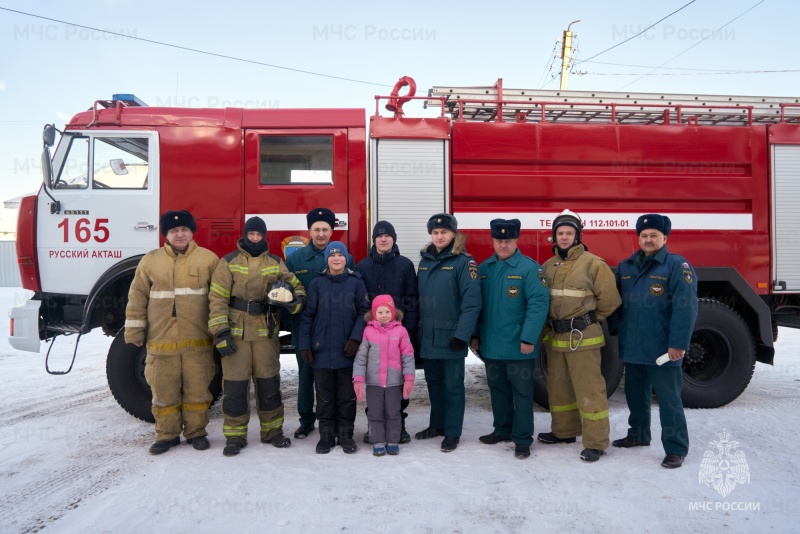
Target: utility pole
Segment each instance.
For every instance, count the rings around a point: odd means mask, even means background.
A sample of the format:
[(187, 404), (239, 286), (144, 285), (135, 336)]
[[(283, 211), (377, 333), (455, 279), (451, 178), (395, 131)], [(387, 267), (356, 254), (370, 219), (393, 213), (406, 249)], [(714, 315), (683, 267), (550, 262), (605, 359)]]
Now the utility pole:
[(567, 90), (567, 79), (568, 75), (573, 34), (570, 30), (572, 24), (580, 22), (580, 20), (575, 20), (569, 24), (567, 30), (564, 30), (562, 44), (562, 64), (560, 82), (560, 90)]

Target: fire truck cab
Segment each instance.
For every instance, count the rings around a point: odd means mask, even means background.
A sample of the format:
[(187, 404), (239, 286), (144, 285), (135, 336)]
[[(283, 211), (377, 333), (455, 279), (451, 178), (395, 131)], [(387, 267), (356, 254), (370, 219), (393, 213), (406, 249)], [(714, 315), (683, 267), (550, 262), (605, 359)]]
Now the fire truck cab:
[[(41, 342), (69, 334), (79, 336), (99, 327), (114, 338), (107, 363), (109, 383), (119, 403), (135, 416), (150, 420), (148, 388), (143, 375), (145, 349), (125, 344), (122, 335), (128, 291), (137, 263), (144, 253), (164, 243), (158, 227), (159, 215), (168, 209), (187, 209), (197, 218), (196, 242), (222, 256), (234, 248), (246, 217), (259, 214), (267, 222), (270, 250), (280, 254), (282, 241), (306, 233), (305, 213), (321, 205), (337, 214), (333, 238), (346, 243), (357, 261), (368, 253), (370, 227), (383, 218), (394, 223), (401, 252), (416, 262), (428, 238), (424, 223), (433, 212), (453, 212), (467, 238), (467, 249), (480, 262), (492, 255), (489, 221), (496, 217), (521, 219), (520, 250), (542, 263), (551, 256), (550, 223), (566, 207), (584, 217), (584, 242), (613, 267), (636, 250), (635, 219), (643, 213), (662, 212), (674, 221), (668, 247), (688, 259), (699, 274), (700, 314), (684, 364), (684, 403), (690, 407), (713, 407), (731, 402), (747, 387), (757, 361), (773, 364), (777, 325), (800, 327), (800, 258), (795, 241), (800, 188), (800, 98), (604, 93), (504, 89), (501, 81), (486, 87), (433, 87), (426, 96), (416, 97), (412, 79), (403, 77), (389, 97), (375, 97), (375, 112), (367, 119), (365, 109), (211, 109), (148, 107), (131, 95), (118, 95), (72, 117), (55, 149), (55, 126), (44, 127), (43, 184), (38, 194), (21, 199), (17, 248), (23, 286), (36, 292), (30, 301), (11, 310), (11, 346), (38, 353)], [(622, 369), (612, 337), (602, 360), (610, 396), (619, 383)], [(537, 402), (546, 406), (545, 359), (538, 358)], [(403, 107), (421, 102), (437, 116), (406, 117)]]

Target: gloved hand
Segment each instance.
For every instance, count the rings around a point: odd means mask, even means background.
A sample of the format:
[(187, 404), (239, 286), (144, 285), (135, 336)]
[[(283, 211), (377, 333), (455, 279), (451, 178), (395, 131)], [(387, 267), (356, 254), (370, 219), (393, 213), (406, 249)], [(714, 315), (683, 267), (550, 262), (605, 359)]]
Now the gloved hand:
[(313, 353), (311, 350), (307, 349), (303, 349), (302, 351), (301, 349), (301, 359), (307, 364), (312, 364), (314, 360)]
[(357, 401), (361, 402), (365, 400), (365, 386), (364, 382), (357, 381), (353, 383)]
[(237, 352), (238, 348), (234, 342), (229, 327), (215, 334), (215, 345), (221, 357), (229, 356)]
[(346, 343), (344, 348), (344, 352), (345, 356), (351, 358), (355, 357), (357, 352), (360, 344), (357, 340), (349, 339)]
[(406, 399), (410, 399), (410, 397), (414, 387), (414, 381), (412, 380), (407, 380), (404, 382), (403, 389), (403, 398)]
[(463, 350), (467, 347), (467, 343), (459, 338), (454, 337), (449, 341), (449, 346), (450, 350), (457, 351)]

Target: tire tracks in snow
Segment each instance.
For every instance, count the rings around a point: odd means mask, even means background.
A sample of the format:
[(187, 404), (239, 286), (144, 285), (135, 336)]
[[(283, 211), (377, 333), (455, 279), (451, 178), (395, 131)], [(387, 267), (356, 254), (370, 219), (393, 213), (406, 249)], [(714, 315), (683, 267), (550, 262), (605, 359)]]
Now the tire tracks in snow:
[(43, 401), (32, 402), (28, 399), (6, 404), (0, 410), (0, 426), (6, 427), (17, 423), (34, 419), (88, 404), (95, 403), (111, 396), (107, 384), (99, 387), (87, 389), (76, 395), (73, 391), (67, 394), (52, 396)]

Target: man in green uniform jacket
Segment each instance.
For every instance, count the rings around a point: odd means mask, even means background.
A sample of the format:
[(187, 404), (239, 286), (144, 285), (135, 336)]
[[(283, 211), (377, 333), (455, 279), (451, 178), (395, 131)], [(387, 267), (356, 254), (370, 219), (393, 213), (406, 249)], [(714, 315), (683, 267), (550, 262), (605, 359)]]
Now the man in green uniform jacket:
[(464, 375), (467, 344), (473, 334), (481, 308), (481, 301), (477, 262), (464, 249), (466, 237), (457, 231), (457, 221), (452, 215), (441, 213), (431, 217), (426, 225), (433, 241), (421, 251), (418, 275), (420, 324), (418, 329), (425, 375), (431, 404), (430, 427), (414, 435), (418, 439), (426, 439), (444, 435), (441, 449), (445, 453), (456, 449), (462, 432), (465, 404)]
[(491, 234), (495, 254), (480, 265), (479, 272), (483, 304), (478, 325), (478, 336), (471, 340), (472, 348), (484, 358), (493, 414), (493, 432), (479, 438), (482, 443), (491, 444), (512, 440), (515, 444), (515, 456), (520, 459), (529, 458), (533, 436), (533, 412), (534, 360), (537, 356), (537, 345), (549, 308), (549, 294), (543, 272), (538, 263), (521, 253), (517, 247), (521, 224), (518, 219), (507, 220), (496, 219), (490, 222)]

